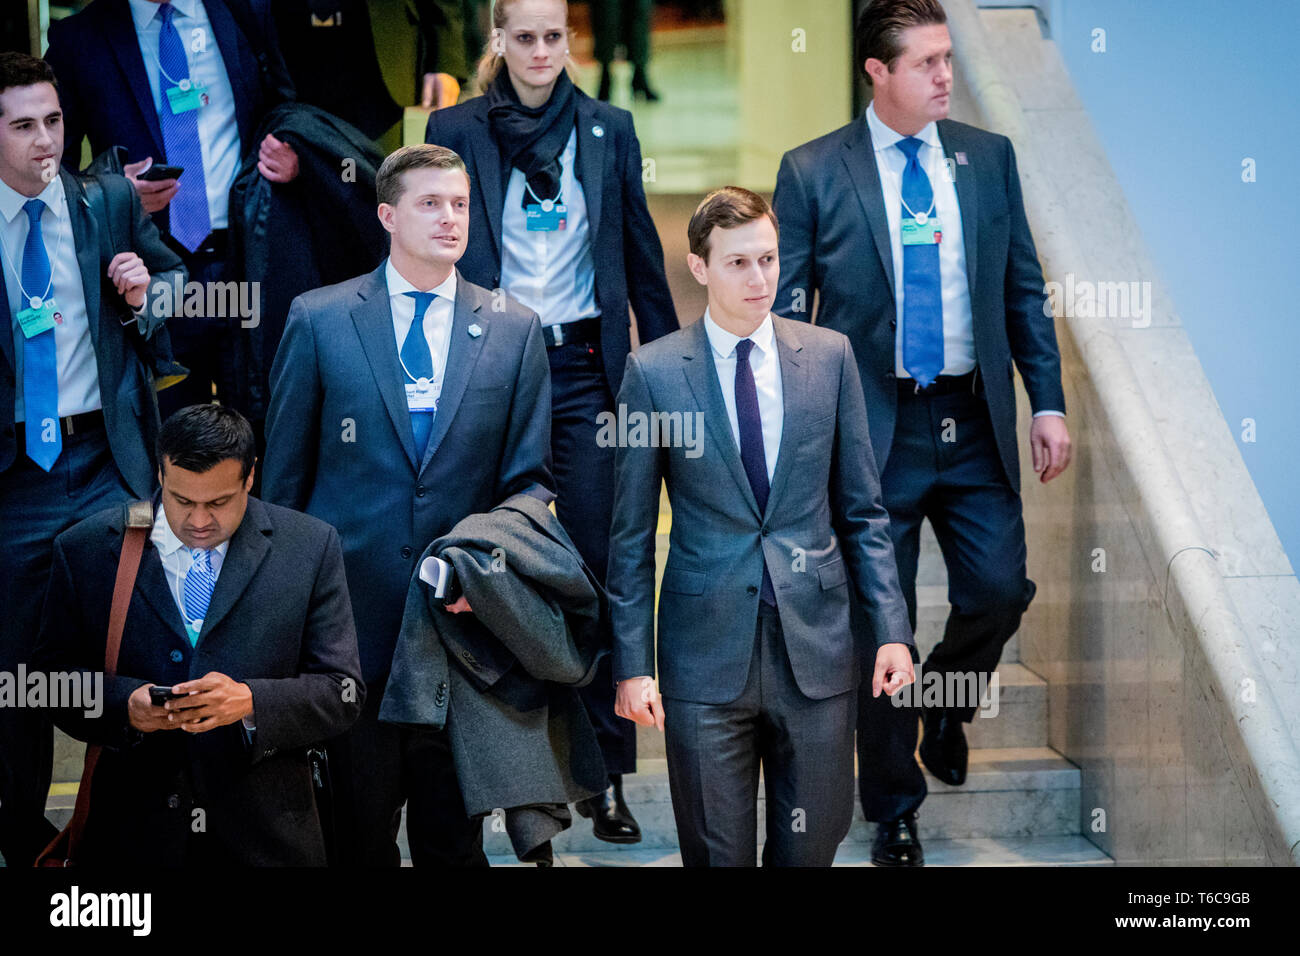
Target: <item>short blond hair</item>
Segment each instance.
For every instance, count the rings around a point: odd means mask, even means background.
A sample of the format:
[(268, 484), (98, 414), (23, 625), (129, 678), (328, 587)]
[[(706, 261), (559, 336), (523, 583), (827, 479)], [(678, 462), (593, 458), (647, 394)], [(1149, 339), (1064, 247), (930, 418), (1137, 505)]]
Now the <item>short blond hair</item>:
[(416, 144), (401, 147), (386, 157), (376, 173), (376, 195), (379, 202), (395, 206), (405, 189), (401, 176), (410, 169), (443, 169), (458, 170), (468, 175), (466, 166), (459, 154), (449, 148), (433, 144)]

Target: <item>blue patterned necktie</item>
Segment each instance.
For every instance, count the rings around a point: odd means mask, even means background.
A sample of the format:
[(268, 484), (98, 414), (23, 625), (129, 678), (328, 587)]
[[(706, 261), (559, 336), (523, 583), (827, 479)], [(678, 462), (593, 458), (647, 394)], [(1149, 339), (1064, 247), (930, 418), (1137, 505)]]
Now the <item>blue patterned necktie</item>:
[[(198, 108), (174, 114), (169, 99), (163, 92), (160, 120), (167, 163), (185, 168), (185, 173), (178, 181), (178, 191), (168, 205), (170, 234), (188, 250), (194, 252), (211, 231), (211, 227), (198, 126)], [(172, 21), (176, 12), (170, 3), (161, 3), (157, 16), (161, 19), (158, 58), (160, 68), (159, 85), (162, 90), (182, 83), (189, 84), (189, 69), (184, 46)]]
[[(760, 513), (764, 515), (770, 492), (760, 412), (755, 381), (749, 359), (755, 343), (747, 338), (736, 342), (735, 398), (740, 442), (741, 460)], [(761, 600), (775, 608), (776, 601), (772, 582), (764, 561)]]
[[(944, 362), (943, 317), (938, 243), (903, 245), (903, 366), (923, 388), (929, 386), (943, 370)], [(923, 141), (915, 137), (906, 137), (896, 144), (907, 160), (902, 179), (903, 218), (911, 218), (913, 213), (930, 213), (933, 200), (932, 185), (917, 155)]]
[[(51, 328), (24, 340), (23, 353), (23, 392), (25, 423), (25, 450), (30, 459), (45, 471), (49, 472), (61, 452), (62, 434), (58, 422), (58, 390), (55, 330)], [(42, 236), (41, 219), (46, 204), (38, 199), (30, 199), (22, 206), (29, 219), (29, 228), (22, 258), (22, 291), (30, 298), (44, 298), (51, 290), (51, 266)], [(31, 301), (19, 303), (21, 309), (30, 308)], [(47, 429), (46, 422), (53, 422), (53, 429)], [(52, 440), (42, 440), (52, 432)]]
[[(408, 292), (403, 293), (415, 300), (413, 319), (400, 351), (401, 360), (406, 374), (413, 380), (421, 378), (433, 379), (434, 373), (432, 356), (424, 333), (423, 322), (428, 309), (436, 296), (430, 292)], [(427, 410), (410, 412), (417, 456), (423, 457), (431, 432), (434, 414)]]
[(191, 640), (195, 642), (197, 633), (206, 617), (216, 581), (216, 574), (211, 563), (211, 551), (207, 549), (190, 549), (192, 561), (183, 586), (183, 601), (187, 625), (195, 625), (191, 631)]

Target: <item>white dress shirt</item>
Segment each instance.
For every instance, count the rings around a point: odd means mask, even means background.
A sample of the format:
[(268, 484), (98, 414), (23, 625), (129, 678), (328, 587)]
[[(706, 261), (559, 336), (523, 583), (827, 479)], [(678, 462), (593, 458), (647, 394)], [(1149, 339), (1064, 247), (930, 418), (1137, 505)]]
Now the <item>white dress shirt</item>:
[[(924, 143), (916, 155), (930, 181), (934, 197), (933, 214), (941, 223), (942, 238), (939, 247), (944, 354), (943, 375), (963, 375), (976, 368), (972, 312), (960, 208), (954, 183), (948, 176), (944, 153), (936, 123), (932, 121), (914, 135)], [(902, 176), (907, 163), (906, 157), (896, 144), (905, 137), (886, 125), (878, 116), (872, 103), (866, 111), (888, 221), (894, 277), (897, 326), (895, 346), (895, 374), (900, 378), (912, 378), (903, 363), (904, 317), (904, 278), (901, 233), (902, 199)], [(1051, 415), (1064, 416), (1058, 410), (1039, 410), (1033, 416)]]
[[(223, 59), (202, 0), (170, 0), (175, 12), (172, 21), (186, 52), (191, 81), (204, 86), (210, 102), (198, 108), (198, 127), (211, 226), (214, 230), (228, 227), (228, 194), (240, 166), (241, 148), (233, 92)], [(156, 111), (161, 115), (167, 104), (162, 84), (174, 85), (160, 76), (159, 39), (162, 22), (158, 14), (161, 4), (143, 0), (128, 0)], [(132, 156), (130, 162), (142, 160), (145, 156)], [(161, 163), (163, 157), (153, 156), (155, 163)]]
[(560, 196), (529, 196), (529, 203), (552, 199), (567, 206), (565, 229), (552, 231), (528, 231), (522, 201), (525, 194), (526, 177), (520, 169), (512, 168), (505, 195), (502, 228), (503, 250), (501, 269), (501, 285), (508, 294), (538, 314), (543, 325), (566, 323), (600, 315), (594, 289), (595, 277), (585, 193), (574, 171), (577, 147), (577, 133), (575, 127), (560, 158), (561, 170)]
[[(184, 605), (183, 594), (185, 580), (194, 560), (193, 553), (179, 538), (172, 529), (166, 517), (164, 509), (160, 503), (156, 509), (150, 541), (158, 551), (170, 592), (186, 627), (193, 632), (194, 621), (189, 618)], [(210, 562), (214, 572), (214, 580), (219, 577), (229, 543), (228, 539), (211, 550)]]
[[(754, 342), (749, 359), (756, 387), (763, 437), (765, 460), (769, 482), (773, 476), (779, 451), (784, 417), (782, 380), (772, 317), (770, 313), (748, 338)], [(735, 395), (735, 380), (737, 360), (736, 347), (741, 338), (715, 324), (706, 308), (704, 320), (706, 334), (713, 351), (713, 357), (733, 437), (739, 451), (740, 435)]]
[[(944, 375), (960, 375), (972, 371), (976, 366), (971, 305), (960, 211), (954, 183), (948, 177), (936, 123), (932, 121), (914, 135), (925, 143), (918, 151), (918, 160), (929, 178), (934, 196), (933, 216), (937, 216), (943, 230), (939, 248), (944, 347)], [(866, 111), (888, 222), (893, 264), (897, 326), (895, 349), (895, 373), (900, 378), (911, 378), (903, 364), (904, 310), (904, 277), (901, 232), (901, 197), (902, 175), (908, 159), (896, 144), (905, 137), (884, 124), (876, 114), (873, 103)]]
[(56, 176), (37, 197), (46, 205), (41, 217), (41, 232), (51, 268), (51, 286), (48, 296), (45, 290), (21, 289), (22, 260), (30, 223), (22, 207), (29, 200), (0, 180), (0, 240), (4, 261), (0, 266), (4, 271), (16, 366), (15, 421), (25, 421), (23, 395), (23, 351), (25, 339), (17, 318), (17, 312), (28, 307), (24, 297), (53, 297), (57, 310), (54, 330), (58, 387), (58, 414), (61, 418), (102, 408), (97, 366), (85, 303), (82, 277), (70, 221), (66, 195), (61, 177)]
[[(385, 275), (390, 297), (390, 306), (399, 357), (414, 318), (416, 301), (408, 292), (431, 291), (436, 297), (426, 311), (422, 326), (433, 362), (434, 395), (439, 394), (444, 379), (453, 320), (456, 291), (456, 272), (454, 267), (447, 279), (432, 290), (418, 290), (395, 269), (390, 258), (385, 262)], [(404, 385), (413, 381), (404, 370)]]

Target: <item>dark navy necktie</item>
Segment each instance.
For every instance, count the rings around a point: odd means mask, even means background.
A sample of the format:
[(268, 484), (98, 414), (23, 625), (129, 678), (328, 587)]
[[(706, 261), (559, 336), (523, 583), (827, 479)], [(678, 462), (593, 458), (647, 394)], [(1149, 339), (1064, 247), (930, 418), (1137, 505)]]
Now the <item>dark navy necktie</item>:
[[(23, 341), (23, 390), (25, 423), (25, 450), (30, 459), (45, 471), (49, 472), (61, 452), (61, 428), (58, 422), (58, 390), (55, 330), (50, 328)], [(30, 199), (22, 206), (29, 219), (29, 228), (22, 259), (21, 292), (29, 296), (29, 301), (19, 303), (22, 310), (31, 306), (31, 299), (48, 297), (52, 293), (51, 266), (42, 237), (41, 217), (46, 205), (40, 199)], [(53, 428), (47, 428), (46, 422), (53, 422)]]
[[(416, 380), (423, 378), (433, 381), (434, 372), (432, 356), (424, 332), (423, 321), (429, 307), (436, 297), (433, 292), (405, 292), (415, 300), (413, 319), (400, 351), (401, 360), (405, 371), (410, 378)], [(431, 432), (434, 415), (430, 410), (410, 411), (410, 414), (417, 454), (422, 460)]]
[[(903, 245), (903, 366), (923, 388), (929, 386), (942, 371), (944, 364), (943, 320), (939, 252), (938, 243)], [(915, 137), (906, 137), (896, 144), (907, 160), (902, 177), (902, 218), (911, 218), (917, 213), (932, 215), (933, 191), (930, 181), (917, 155), (923, 141)]]
[[(740, 438), (740, 448), (742, 463), (761, 515), (765, 513), (770, 490), (766, 461), (761, 418), (755, 381), (749, 359), (754, 343), (751, 339), (742, 339), (736, 343), (735, 401)], [(772, 606), (776, 606), (773, 584), (764, 561), (761, 600)]]

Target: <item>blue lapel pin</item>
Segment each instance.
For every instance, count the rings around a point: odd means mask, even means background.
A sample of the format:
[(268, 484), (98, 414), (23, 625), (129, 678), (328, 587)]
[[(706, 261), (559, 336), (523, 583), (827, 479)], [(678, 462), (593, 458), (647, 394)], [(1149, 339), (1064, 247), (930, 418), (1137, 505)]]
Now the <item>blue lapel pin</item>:
[(477, 323), (469, 325), (467, 331), (471, 337), (476, 338), (482, 334), (482, 329)]
[(593, 135), (598, 138), (603, 137), (604, 133), (603, 126), (598, 124), (593, 126), (592, 131)]

